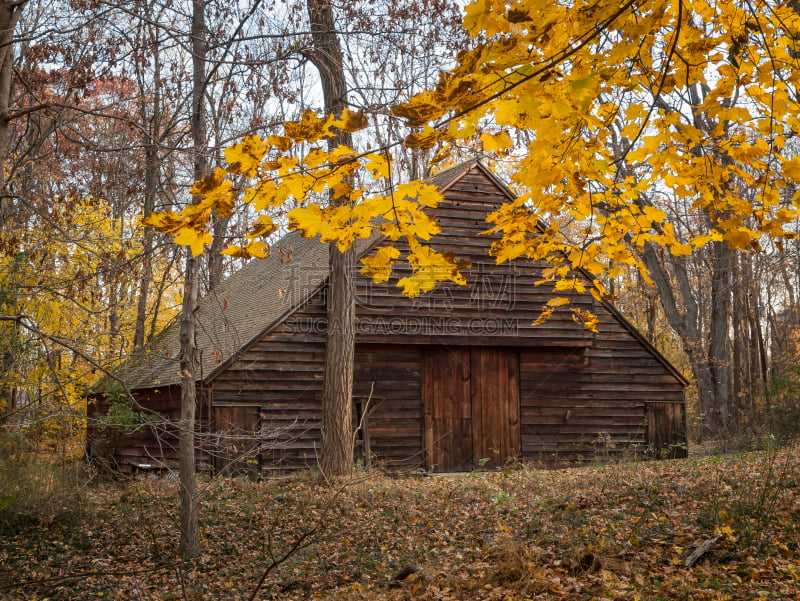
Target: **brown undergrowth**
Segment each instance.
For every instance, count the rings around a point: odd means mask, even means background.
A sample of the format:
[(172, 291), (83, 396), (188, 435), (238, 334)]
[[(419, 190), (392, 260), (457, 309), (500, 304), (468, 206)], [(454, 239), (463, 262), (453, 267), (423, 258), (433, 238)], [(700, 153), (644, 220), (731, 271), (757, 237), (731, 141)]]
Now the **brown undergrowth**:
[[(555, 471), (516, 470), (434, 478), (363, 475), (337, 492), (330, 490), (312, 476), (262, 483), (225, 479), (204, 483), (201, 509), (202, 553), (191, 562), (181, 563), (174, 552), (177, 534), (176, 485), (154, 477), (119, 485), (102, 484), (89, 489), (93, 508), (81, 523), (30, 524), (5, 533), (0, 548), (0, 597), (11, 599), (248, 599), (265, 566), (317, 523), (322, 525), (305, 541), (310, 543), (270, 573), (256, 599), (560, 599), (565, 600), (658, 599), (796, 599), (800, 574), (800, 473), (796, 448), (667, 462), (630, 463)], [(691, 567), (683, 566), (692, 549), (719, 534), (720, 541)]]

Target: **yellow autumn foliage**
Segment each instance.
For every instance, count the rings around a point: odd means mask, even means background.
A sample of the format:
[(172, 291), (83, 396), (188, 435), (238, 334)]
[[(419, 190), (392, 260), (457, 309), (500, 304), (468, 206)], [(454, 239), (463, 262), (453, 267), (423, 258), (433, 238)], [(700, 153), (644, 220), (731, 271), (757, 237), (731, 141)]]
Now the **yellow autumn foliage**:
[[(550, 263), (545, 280), (574, 282), (576, 269), (598, 282), (600, 275), (630, 264), (647, 277), (639, 253), (650, 244), (682, 257), (721, 240), (738, 249), (757, 252), (761, 236), (790, 237), (799, 210), (800, 164), (790, 141), (800, 128), (795, 99), (800, 80), (800, 18), (790, 3), (734, 0), (653, 0), (620, 2), (609, 0), (476, 0), (467, 6), (463, 24), (477, 43), (459, 54), (455, 67), (442, 74), (437, 85), (390, 109), (414, 130), (404, 142), (411, 148), (437, 149), (435, 163), (448, 156), (447, 145), (479, 135), (485, 152), (501, 155), (513, 150), (517, 158), (511, 179), (521, 197), (491, 214), (488, 232), (499, 236), (491, 248), (498, 263), (521, 258)], [(283, 135), (260, 140), (251, 136), (228, 151), (228, 175), (257, 178), (241, 199), (256, 211), (268, 211), (293, 201), (289, 227), (344, 248), (377, 232), (412, 249), (405, 257), (387, 252), (365, 272), (385, 280), (395, 260), (407, 260), (414, 274), (400, 283), (408, 294), (417, 294), (444, 280), (461, 281), (454, 258), (436, 255), (423, 244), (439, 230), (425, 209), (436, 206), (437, 194), (418, 181), (397, 186), (385, 151), (358, 153), (343, 146), (330, 153), (321, 144), (336, 127), (352, 132), (368, 124), (362, 116), (347, 111), (341, 116), (321, 116), (307, 110), (298, 121), (285, 123)], [(202, 249), (210, 209), (228, 211), (238, 193), (225, 180), (194, 189), (199, 207), (150, 221), (154, 226), (179, 236), (195, 252)], [(592, 317), (578, 312), (574, 318), (591, 329)], [(339, 201), (328, 207), (330, 194)]]

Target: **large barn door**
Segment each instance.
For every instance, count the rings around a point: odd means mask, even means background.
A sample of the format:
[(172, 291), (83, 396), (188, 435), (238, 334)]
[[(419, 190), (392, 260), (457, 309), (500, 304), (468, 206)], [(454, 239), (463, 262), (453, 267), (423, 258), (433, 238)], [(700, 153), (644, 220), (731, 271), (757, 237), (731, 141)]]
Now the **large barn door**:
[(480, 465), (500, 466), (509, 458), (518, 458), (520, 446), (518, 353), (517, 349), (478, 347), (432, 347), (427, 349), (424, 357), (423, 396), (425, 411), (425, 450), (427, 468), (436, 471), (464, 471)]
[(473, 421), (473, 446), (475, 463), (491, 467), (502, 466), (508, 459), (517, 459), (520, 451), (520, 429), (519, 380), (518, 372), (519, 360), (517, 348), (499, 348), (476, 347), (471, 350), (472, 370), (471, 386)]
[(424, 360), (423, 391), (425, 406), (425, 439), (426, 463), (429, 468), (438, 471), (464, 471), (470, 469), (473, 457), (472, 442), (472, 426), (470, 396), (470, 348), (433, 347), (427, 350)]

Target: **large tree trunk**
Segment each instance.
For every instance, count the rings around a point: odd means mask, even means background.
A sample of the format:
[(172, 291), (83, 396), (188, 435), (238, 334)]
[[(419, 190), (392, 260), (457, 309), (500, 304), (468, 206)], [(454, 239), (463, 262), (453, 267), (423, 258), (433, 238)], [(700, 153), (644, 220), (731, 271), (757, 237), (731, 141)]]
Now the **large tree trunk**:
[(712, 242), (712, 264), (711, 311), (709, 353), (709, 364), (713, 378), (715, 402), (708, 415), (711, 431), (720, 432), (731, 426), (731, 371), (729, 347), (730, 275), (732, 252), (725, 241)]
[[(179, 445), (180, 463), (181, 534), (180, 541), (181, 557), (188, 558), (197, 554), (199, 550), (197, 527), (196, 471), (194, 437), (196, 403), (196, 372), (197, 368), (195, 335), (199, 280), (199, 260), (189, 252), (186, 261), (185, 283), (180, 332), (181, 358), (181, 408)], [(206, 53), (207, 49), (205, 19), (205, 0), (193, 0), (191, 39), (193, 66), (193, 91), (191, 121), (194, 161), (194, 176), (196, 180), (202, 179), (208, 171), (206, 124), (204, 106)]]
[[(355, 298), (353, 272), (356, 248), (352, 247), (343, 253), (331, 245), (327, 314), (328, 321), (323, 389), (323, 423), (320, 468), (327, 478), (351, 474), (353, 466), (353, 435), (352, 398), (355, 334)], [(326, 113), (340, 114), (346, 104), (346, 82), (340, 45), (335, 30), (332, 8), (329, 0), (308, 0), (307, 5), (313, 41), (313, 61), (320, 73)], [(328, 141), (330, 151), (341, 145), (352, 147), (352, 136), (348, 133), (340, 131)], [(349, 198), (331, 197), (332, 204), (337, 205), (348, 202)]]
[(12, 118), (11, 109), (13, 74), (13, 63), (14, 59), (13, 46), (14, 31), (18, 23), (27, 0), (19, 1), (0, 0), (0, 204), (0, 216), (3, 222), (12, 213), (11, 202), (7, 195), (5, 174), (9, 148), (9, 124)]
[[(679, 336), (692, 368), (698, 393), (698, 407), (701, 414), (701, 426), (700, 437), (718, 433), (711, 425), (710, 418), (717, 413), (717, 389), (708, 354), (703, 331), (700, 326), (700, 309), (685, 266), (680, 258), (666, 255), (671, 267), (671, 275), (665, 261), (661, 260), (655, 247), (651, 243), (644, 248), (643, 260), (658, 291), (665, 317), (672, 328)], [(675, 296), (676, 292), (680, 294), (682, 310)], [(673, 281), (678, 285), (673, 289)]]

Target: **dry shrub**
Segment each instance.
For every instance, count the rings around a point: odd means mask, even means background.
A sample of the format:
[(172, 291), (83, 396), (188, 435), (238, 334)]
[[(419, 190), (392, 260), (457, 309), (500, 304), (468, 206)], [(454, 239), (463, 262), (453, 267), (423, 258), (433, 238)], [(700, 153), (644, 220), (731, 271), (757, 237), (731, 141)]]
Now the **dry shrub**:
[(487, 582), (496, 585), (506, 585), (519, 582), (527, 576), (528, 570), (528, 562), (524, 548), (510, 537), (503, 539), (490, 549), (488, 559), (493, 568), (489, 574)]
[(79, 449), (75, 449), (72, 453), (59, 453), (47, 448), (43, 449), (18, 435), (5, 435), (0, 438), (0, 531), (12, 532), (48, 524), (70, 525), (81, 521), (90, 510), (86, 486), (90, 478), (85, 468)]

